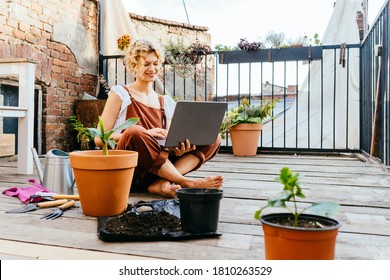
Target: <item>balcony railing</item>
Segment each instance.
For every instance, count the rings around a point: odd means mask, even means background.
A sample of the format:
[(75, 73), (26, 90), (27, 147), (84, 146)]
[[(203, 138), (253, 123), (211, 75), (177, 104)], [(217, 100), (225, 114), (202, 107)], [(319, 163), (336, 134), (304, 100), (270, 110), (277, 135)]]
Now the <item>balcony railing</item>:
[(390, 128), (389, 115), (390, 111), (389, 104), (389, 94), (390, 86), (389, 75), (390, 71), (389, 56), (389, 33), (390, 29), (389, 14), (389, 1), (387, 1), (378, 15), (366, 37), (361, 45), (361, 71), (360, 76), (361, 82), (360, 86), (361, 96), (361, 149), (367, 153), (376, 157), (380, 158), (383, 163), (390, 166), (390, 151), (389, 142)]
[[(173, 95), (176, 99), (228, 101), (230, 107), (237, 106), (242, 98), (246, 97), (254, 104), (263, 98), (271, 98), (279, 100), (271, 118), (266, 120), (259, 145), (259, 151), (320, 152), (348, 152), (360, 150), (359, 111), (359, 45), (335, 45), (304, 48), (268, 49), (255, 52), (228, 52), (206, 55), (199, 64), (193, 67), (191, 75), (184, 76), (180, 71), (173, 69), (168, 65), (164, 65), (164, 70), (159, 83), (156, 83), (156, 88), (160, 93)], [(120, 56), (101, 57), (101, 71), (110, 85), (129, 82), (133, 79), (128, 74), (124, 67)], [(228, 136), (222, 148), (230, 149), (232, 145)]]
[[(193, 67), (191, 75), (185, 77), (166, 64), (161, 78), (156, 85), (156, 90), (163, 94), (170, 94), (177, 99), (227, 101), (230, 107), (237, 106), (242, 98), (247, 97), (253, 104), (264, 98), (274, 98), (280, 101), (276, 107), (271, 118), (266, 120), (258, 147), (259, 151), (310, 152), (338, 153), (343, 152), (363, 152), (379, 158), (385, 165), (390, 165), (390, 149), (389, 145), (390, 125), (389, 116), (390, 112), (389, 101), (390, 82), (388, 78), (390, 72), (389, 39), (389, 0), (383, 6), (362, 44), (350, 45), (336, 45), (297, 49), (292, 48), (282, 49), (268, 49), (255, 52), (225, 52), (218, 54), (211, 54), (204, 57), (201, 63)], [(100, 59), (100, 73), (104, 75), (110, 85), (130, 82), (132, 78), (126, 72), (120, 56), (107, 56)], [(228, 136), (222, 148), (231, 149), (231, 143)], [(104, 98), (104, 94), (101, 90), (100, 98)]]

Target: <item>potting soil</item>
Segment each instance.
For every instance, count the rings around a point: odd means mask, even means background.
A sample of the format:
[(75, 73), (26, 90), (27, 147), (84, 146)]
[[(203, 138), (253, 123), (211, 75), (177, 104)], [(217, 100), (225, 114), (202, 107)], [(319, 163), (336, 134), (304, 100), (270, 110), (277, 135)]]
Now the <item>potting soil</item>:
[[(98, 235), (99, 239), (110, 242), (121, 241), (151, 241), (174, 240), (199, 238), (220, 236), (221, 234), (216, 232), (208, 233), (195, 234), (183, 232), (181, 228), (180, 213), (180, 208), (179, 201), (174, 198), (169, 200), (156, 200), (147, 202), (141, 201), (129, 205), (126, 211), (121, 215), (110, 217), (98, 217)], [(147, 208), (143, 211), (140, 211), (141, 208)]]

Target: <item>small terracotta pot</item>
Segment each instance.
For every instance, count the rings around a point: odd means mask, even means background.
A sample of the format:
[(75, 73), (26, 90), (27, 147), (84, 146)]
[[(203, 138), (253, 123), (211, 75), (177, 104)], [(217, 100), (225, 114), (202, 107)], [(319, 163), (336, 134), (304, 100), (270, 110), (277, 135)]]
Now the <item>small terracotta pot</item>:
[(229, 130), (230, 135), (232, 143), (233, 153), (236, 156), (254, 156), (257, 154), (257, 150), (259, 142), (260, 135), (263, 125), (261, 124), (248, 124), (242, 123), (244, 124), (239, 124), (232, 127)]
[(110, 150), (108, 156), (104, 156), (101, 150), (89, 150), (87, 151), (79, 151), (70, 153), (70, 162), (74, 172), (78, 193), (80, 197), (80, 203), (84, 214), (90, 216), (114, 216), (123, 213), (127, 207), (129, 194), (134, 172), (138, 159), (138, 153), (133, 151), (115, 150)]
[(286, 213), (279, 213), (277, 214), (271, 214), (262, 216), (260, 219), (264, 233), (265, 249), (265, 258), (268, 260), (330, 260), (334, 259), (335, 251), (336, 239), (340, 225), (338, 221), (329, 218), (316, 215), (301, 214), (299, 219), (313, 220), (327, 226), (323, 228), (304, 228), (284, 226), (273, 223), (272, 221), (276, 219), (285, 218), (293, 215)]

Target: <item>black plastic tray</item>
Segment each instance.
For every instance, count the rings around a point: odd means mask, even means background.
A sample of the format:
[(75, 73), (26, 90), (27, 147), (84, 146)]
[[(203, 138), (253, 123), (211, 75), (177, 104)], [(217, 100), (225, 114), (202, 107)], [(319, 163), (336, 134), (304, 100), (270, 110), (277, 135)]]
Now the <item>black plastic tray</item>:
[[(98, 236), (100, 240), (108, 242), (138, 241), (169, 241), (182, 240), (206, 238), (217, 237), (221, 236), (222, 234), (217, 232), (195, 233), (190, 233), (182, 231), (169, 231), (162, 229), (152, 235), (133, 235), (122, 233), (114, 233), (107, 230), (106, 225), (109, 219), (120, 219), (122, 215), (124, 215), (129, 212), (136, 213), (139, 219), (158, 212), (164, 211), (180, 219), (180, 207), (178, 199), (171, 199), (168, 200), (139, 201), (129, 205), (125, 213), (114, 217), (98, 217)], [(152, 210), (141, 212), (137, 210), (142, 207), (148, 207)]]

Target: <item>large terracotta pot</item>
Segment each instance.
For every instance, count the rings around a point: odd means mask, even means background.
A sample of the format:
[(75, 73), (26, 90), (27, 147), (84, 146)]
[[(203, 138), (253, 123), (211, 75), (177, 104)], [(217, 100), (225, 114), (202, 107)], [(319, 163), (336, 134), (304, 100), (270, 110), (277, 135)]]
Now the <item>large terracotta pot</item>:
[(232, 143), (233, 153), (236, 156), (256, 156), (257, 152), (261, 130), (263, 126), (262, 124), (250, 124), (242, 123), (244, 124), (239, 124), (232, 127), (229, 130), (230, 135)]
[(70, 153), (70, 162), (73, 169), (82, 210), (85, 215), (92, 216), (113, 216), (121, 214), (126, 210), (128, 202), (128, 198), (135, 168), (138, 160), (138, 153), (133, 151), (115, 150), (110, 150), (108, 156), (104, 156), (101, 150), (90, 150), (86, 151), (79, 151)]
[(265, 258), (268, 260), (330, 260), (334, 259), (335, 251), (336, 239), (340, 225), (338, 221), (329, 218), (316, 215), (302, 214), (300, 215), (300, 219), (304, 219), (313, 220), (328, 226), (321, 228), (303, 228), (278, 225), (272, 222), (276, 219), (282, 219), (293, 215), (286, 213), (280, 213), (276, 214), (263, 215), (260, 219), (264, 231), (265, 251)]

